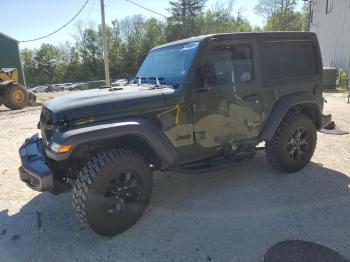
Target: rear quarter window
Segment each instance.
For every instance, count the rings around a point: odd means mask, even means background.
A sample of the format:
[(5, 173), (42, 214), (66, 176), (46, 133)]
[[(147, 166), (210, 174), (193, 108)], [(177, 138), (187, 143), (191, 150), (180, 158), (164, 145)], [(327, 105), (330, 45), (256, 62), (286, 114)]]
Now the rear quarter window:
[(263, 48), (265, 79), (268, 80), (292, 78), (310, 76), (317, 73), (317, 63), (315, 49), (312, 41), (274, 41), (272, 42), (265, 42)]

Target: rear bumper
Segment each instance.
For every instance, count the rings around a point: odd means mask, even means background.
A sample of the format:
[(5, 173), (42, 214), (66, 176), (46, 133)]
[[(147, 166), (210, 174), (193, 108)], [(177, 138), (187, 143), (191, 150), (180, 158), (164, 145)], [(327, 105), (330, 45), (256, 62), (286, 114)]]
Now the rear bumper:
[(323, 115), (322, 113), (321, 117), (321, 121), (319, 130), (320, 129), (321, 129), (328, 125), (332, 120), (332, 116), (331, 114)]
[(45, 155), (44, 145), (43, 147), (42, 141), (37, 134), (26, 140), (24, 144), (20, 147), (19, 152), (22, 164), (19, 170), (20, 179), (24, 182), (31, 188), (37, 191), (51, 191), (53, 188), (53, 174), (47, 164), (47, 159)]

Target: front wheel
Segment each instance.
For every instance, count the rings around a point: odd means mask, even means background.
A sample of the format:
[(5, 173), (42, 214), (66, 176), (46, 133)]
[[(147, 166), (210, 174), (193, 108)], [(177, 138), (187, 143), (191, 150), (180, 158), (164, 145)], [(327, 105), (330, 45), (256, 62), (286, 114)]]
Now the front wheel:
[(10, 109), (14, 110), (18, 110), (23, 108), (28, 105), (29, 101), (29, 99), (27, 91), (21, 86), (14, 84), (10, 84), (10, 85), (6, 87), (5, 96), (4, 94), (3, 101), (4, 105)]
[(85, 165), (79, 174), (74, 187), (73, 194), (73, 207), (76, 214), (82, 221), (88, 224), (97, 233), (104, 236), (113, 236), (126, 230), (135, 224), (140, 218), (144, 212), (147, 206), (151, 196), (153, 183), (153, 178), (151, 170), (149, 166), (141, 156), (131, 151), (113, 149), (100, 153)]
[(312, 157), (316, 146), (317, 136), (317, 132), (316, 127), (311, 118), (304, 114), (288, 114), (283, 120), (271, 141), (266, 142), (266, 155), (269, 162), (272, 166), (280, 170), (288, 172), (295, 172), (301, 169), (308, 164)]

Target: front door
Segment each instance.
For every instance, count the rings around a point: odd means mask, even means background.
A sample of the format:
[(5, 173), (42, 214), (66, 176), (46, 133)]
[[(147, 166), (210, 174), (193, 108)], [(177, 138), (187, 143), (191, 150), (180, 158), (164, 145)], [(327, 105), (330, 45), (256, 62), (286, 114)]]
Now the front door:
[(261, 95), (259, 81), (260, 75), (257, 74), (258, 57), (256, 53), (256, 41), (253, 39), (249, 40), (211, 41), (203, 59), (200, 64), (201, 68), (205, 67), (208, 72), (205, 80), (193, 88), (191, 96), (193, 107), (193, 119), (195, 143), (202, 148), (203, 152), (213, 150), (217, 150), (218, 147), (229, 146), (257, 136), (264, 119), (264, 112), (263, 107), (260, 103), (260, 97)]

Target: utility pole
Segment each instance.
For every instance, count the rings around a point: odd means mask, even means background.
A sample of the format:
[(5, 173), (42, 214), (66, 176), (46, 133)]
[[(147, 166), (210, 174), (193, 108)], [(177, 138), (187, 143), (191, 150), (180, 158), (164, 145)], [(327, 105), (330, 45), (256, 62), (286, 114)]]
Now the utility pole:
[(100, 0), (101, 8), (101, 12), (102, 28), (103, 46), (103, 56), (104, 60), (105, 76), (106, 86), (110, 86), (111, 82), (110, 81), (109, 71), (108, 54), (107, 43), (107, 39), (105, 25), (105, 17), (104, 4), (104, 0)]

